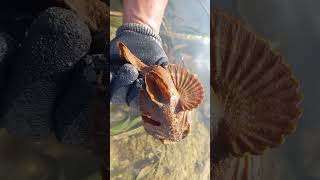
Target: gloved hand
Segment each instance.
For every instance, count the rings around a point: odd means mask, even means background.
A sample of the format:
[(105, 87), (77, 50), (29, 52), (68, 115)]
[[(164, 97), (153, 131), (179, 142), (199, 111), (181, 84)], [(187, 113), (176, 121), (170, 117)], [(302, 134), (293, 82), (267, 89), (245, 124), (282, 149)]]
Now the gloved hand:
[(137, 107), (137, 98), (139, 95), (139, 90), (143, 84), (143, 78), (139, 74), (137, 70), (130, 64), (126, 63), (126, 61), (120, 57), (120, 53), (119, 49), (116, 45), (117, 41), (121, 41), (126, 44), (130, 51), (146, 64), (149, 65), (155, 64), (164, 66), (168, 63), (168, 59), (161, 45), (161, 39), (159, 35), (153, 30), (147, 26), (142, 24), (131, 23), (127, 23), (119, 27), (117, 31), (116, 37), (111, 41), (110, 48), (110, 77), (111, 102), (117, 104), (127, 104), (132, 107)]
[[(91, 34), (86, 24), (72, 11), (56, 7), (51, 7), (39, 13), (39, 15), (33, 22), (28, 30), (28, 34), (22, 43), (20, 48), (14, 51), (14, 56), (0, 56), (0, 69), (7, 70), (6, 74), (0, 72), (0, 78), (3, 82), (0, 86), (1, 95), (0, 100), (1, 111), (0, 116), (0, 123), (11, 135), (24, 138), (29, 137), (36, 140), (47, 139), (53, 132), (61, 142), (67, 141), (68, 144), (71, 138), (67, 138), (70, 133), (73, 137), (79, 134), (84, 137), (82, 131), (69, 131), (71, 123), (75, 129), (85, 128), (87, 121), (87, 110), (89, 95), (89, 82), (85, 78), (85, 73), (82, 69), (81, 58), (89, 52), (91, 41)], [(8, 47), (0, 49), (4, 49), (5, 54), (10, 54), (10, 43), (9, 38), (0, 38), (2, 47)], [(77, 64), (81, 68), (75, 68)], [(66, 102), (68, 98), (72, 102)], [(74, 144), (81, 142), (70, 142)], [(72, 94), (73, 98), (67, 95)], [(80, 100), (75, 102), (76, 98)], [(67, 98), (59, 98), (67, 96)]]
[[(54, 135), (60, 143), (78, 145), (84, 147), (93, 152), (102, 160), (102, 156), (107, 154), (106, 146), (108, 138), (107, 133), (107, 118), (105, 90), (106, 80), (105, 72), (107, 71), (106, 58), (99, 49), (91, 46), (93, 41), (88, 27), (79, 16), (67, 9), (56, 7), (49, 7), (34, 18), (31, 24), (26, 25), (27, 36), (21, 42), (21, 46), (17, 47), (16, 38), (0, 32), (0, 128), (5, 128), (9, 134), (17, 138), (48, 142)], [(5, 24), (0, 21), (0, 26)]]

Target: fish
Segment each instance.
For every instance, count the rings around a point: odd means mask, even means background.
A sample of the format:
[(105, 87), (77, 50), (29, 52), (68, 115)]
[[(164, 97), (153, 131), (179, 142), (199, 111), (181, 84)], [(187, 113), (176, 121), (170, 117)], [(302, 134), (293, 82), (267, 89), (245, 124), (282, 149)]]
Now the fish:
[(147, 65), (134, 55), (124, 43), (118, 40), (117, 45), (120, 50), (120, 56), (135, 67), (144, 78), (145, 86), (141, 89), (139, 99), (139, 108), (141, 112), (141, 116), (143, 121), (143, 125), (146, 132), (162, 142), (164, 144), (171, 144), (179, 141), (187, 137), (191, 130), (191, 115), (192, 111), (199, 107), (203, 100), (204, 96), (204, 89), (199, 79), (193, 74), (188, 71), (188, 69), (181, 65), (177, 64), (169, 64), (164, 67), (159, 65)]
[(213, 9), (211, 16), (211, 68), (211, 88), (212, 98), (211, 133), (210, 144), (212, 160), (211, 165), (211, 178), (220, 180), (253, 179), (261, 179), (261, 164), (253, 163), (269, 149), (274, 148), (283, 143), (288, 136), (294, 132), (296, 128), (303, 111), (301, 104), (303, 98), (299, 82), (294, 76), (291, 68), (285, 61), (281, 53), (273, 49), (268, 41), (260, 37), (240, 21), (221, 10)]

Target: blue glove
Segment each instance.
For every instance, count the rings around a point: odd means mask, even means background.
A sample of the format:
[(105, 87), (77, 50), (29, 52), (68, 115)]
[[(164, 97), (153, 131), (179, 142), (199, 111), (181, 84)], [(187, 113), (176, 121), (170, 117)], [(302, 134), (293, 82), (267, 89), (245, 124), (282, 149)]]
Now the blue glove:
[(139, 91), (143, 84), (143, 80), (136, 69), (130, 64), (126, 63), (126, 61), (120, 57), (120, 52), (116, 44), (118, 41), (122, 41), (129, 48), (131, 52), (146, 64), (151, 65), (155, 64), (165, 66), (168, 62), (168, 58), (163, 49), (161, 45), (161, 39), (159, 35), (147, 26), (139, 24), (130, 23), (122, 25), (118, 28), (116, 37), (111, 41), (110, 48), (110, 82), (111, 86), (110, 90), (111, 94), (111, 102), (115, 104), (126, 104), (132, 107), (137, 107), (137, 98), (139, 95)]

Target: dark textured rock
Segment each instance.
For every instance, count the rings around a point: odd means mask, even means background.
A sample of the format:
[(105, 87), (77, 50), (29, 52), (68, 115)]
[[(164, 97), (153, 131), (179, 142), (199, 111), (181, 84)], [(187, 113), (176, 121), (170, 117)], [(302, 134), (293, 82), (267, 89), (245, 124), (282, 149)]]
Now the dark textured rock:
[(96, 72), (101, 71), (106, 71), (107, 67), (108, 63), (107, 65), (107, 60), (105, 55), (103, 54), (93, 54), (92, 56), (91, 54), (92, 61), (94, 65), (94, 69)]
[(100, 32), (96, 33), (93, 33), (92, 35), (92, 39), (91, 52), (89, 53), (95, 54), (99, 53), (103, 53), (105, 49), (106, 33), (104, 32)]
[(109, 79), (108, 73), (109, 71), (109, 66), (108, 61), (104, 54), (94, 54), (92, 55), (87, 55), (85, 59), (86, 64), (90, 64), (93, 68), (93, 69), (97, 76), (96, 79), (98, 87), (101, 90), (106, 91), (107, 85), (109, 85), (108, 79)]
[(92, 122), (92, 110), (94, 107), (94, 95), (97, 93), (95, 83), (95, 78), (93, 77), (95, 73), (92, 66), (86, 65), (86, 68), (78, 67), (73, 71), (71, 80), (69, 86), (64, 94), (60, 99), (57, 105), (57, 108), (55, 112), (55, 129), (56, 135), (60, 142), (67, 144), (71, 144), (85, 146), (85, 147), (90, 145), (90, 136), (89, 132), (90, 124), (90, 119)]
[[(0, 33), (0, 117), (1, 119), (1, 114), (2, 110), (1, 105), (3, 101), (4, 89), (6, 87), (6, 83), (8, 67), (14, 52), (17, 46), (17, 44), (15, 40), (9, 35), (5, 33)], [(0, 119), (0, 124), (1, 124), (1, 120)]]
[(31, 26), (25, 41), (22, 45), (20, 55), (16, 60), (10, 74), (8, 89), (8, 94), (5, 100), (6, 109), (5, 116), (5, 126), (10, 133), (19, 136), (43, 137), (44, 138), (49, 135), (52, 125), (52, 116), (56, 98), (60, 93), (64, 85), (68, 79), (67, 75), (72, 67), (89, 51), (91, 40), (90, 31), (83, 21), (80, 20), (72, 11), (60, 8), (54, 7), (48, 9), (41, 13), (35, 20)]
[(16, 48), (16, 41), (9, 35), (5, 33), (0, 33), (0, 60), (1, 66), (7, 58), (13, 53)]
[(112, 72), (110, 72), (110, 84), (114, 76), (114, 73)]
[(72, 68), (73, 65), (83, 56), (88, 52), (91, 42), (91, 36), (88, 27), (71, 11), (61, 8), (54, 7), (48, 9), (40, 14), (38, 18), (33, 23), (28, 34), (27, 39), (23, 45), (23, 54), (28, 55), (23, 57), (28, 57), (27, 64), (26, 62), (27, 69), (33, 70), (33, 66), (37, 66), (37, 73), (33, 73), (36, 77), (43, 76), (57, 72), (61, 72), (61, 69), (67, 70)]
[(21, 43), (25, 37), (25, 33), (30, 26), (30, 25), (35, 17), (42, 11), (52, 6), (57, 3), (53, 3), (52, 0), (33, 0), (23, 1), (17, 0), (19, 1), (13, 0), (1, 0), (0, 3), (0, 30), (1, 32), (5, 32), (9, 34), (19, 43)]
[(9, 58), (13, 53), (16, 48), (17, 45), (15, 40), (9, 35), (4, 33), (0, 33), (0, 92), (4, 85), (5, 84), (4, 82), (6, 78), (7, 69), (9, 64)]

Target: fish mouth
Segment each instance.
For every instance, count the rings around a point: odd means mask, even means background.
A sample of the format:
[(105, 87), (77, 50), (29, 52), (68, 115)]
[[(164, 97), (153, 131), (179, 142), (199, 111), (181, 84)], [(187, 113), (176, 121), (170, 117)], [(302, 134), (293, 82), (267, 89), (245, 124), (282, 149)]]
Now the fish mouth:
[(187, 137), (190, 131), (190, 128), (183, 130), (183, 132), (176, 134), (178, 135), (173, 135), (167, 134), (162, 130), (164, 129), (158, 129), (161, 128), (161, 123), (157, 121), (152, 119), (146, 115), (142, 115), (142, 119), (145, 124), (144, 125), (146, 131), (151, 135), (157, 139), (163, 144), (172, 144), (177, 142)]
[(161, 123), (150, 118), (146, 116), (143, 116), (142, 120), (146, 123), (148, 123), (154, 126), (161, 126)]

